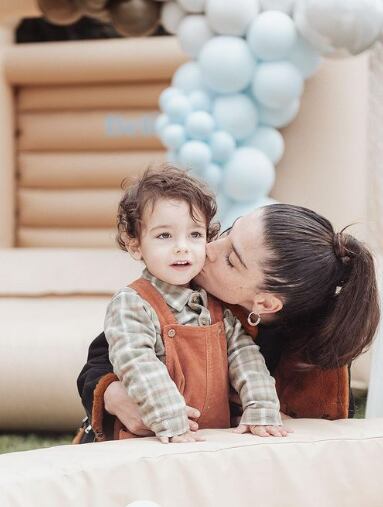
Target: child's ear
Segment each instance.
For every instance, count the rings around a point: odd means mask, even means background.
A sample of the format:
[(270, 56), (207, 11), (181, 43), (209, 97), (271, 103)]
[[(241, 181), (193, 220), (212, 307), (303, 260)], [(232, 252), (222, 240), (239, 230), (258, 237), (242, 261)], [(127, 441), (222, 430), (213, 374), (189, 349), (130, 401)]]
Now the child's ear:
[(122, 237), (122, 241), (123, 239), (126, 248), (131, 257), (136, 260), (141, 260), (142, 258), (141, 250), (140, 248), (139, 241), (137, 238), (133, 238), (127, 235), (128, 234), (123, 234)]

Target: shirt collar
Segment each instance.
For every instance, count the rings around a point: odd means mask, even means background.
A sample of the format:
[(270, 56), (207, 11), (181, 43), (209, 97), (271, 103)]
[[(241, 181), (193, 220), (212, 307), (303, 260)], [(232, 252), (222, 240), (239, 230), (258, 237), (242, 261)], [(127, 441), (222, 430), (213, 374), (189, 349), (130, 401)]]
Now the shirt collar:
[(150, 282), (160, 293), (164, 298), (167, 304), (173, 308), (178, 312), (182, 311), (188, 302), (191, 295), (194, 291), (190, 288), (170, 284), (159, 279), (153, 275), (145, 268), (142, 274), (142, 277)]

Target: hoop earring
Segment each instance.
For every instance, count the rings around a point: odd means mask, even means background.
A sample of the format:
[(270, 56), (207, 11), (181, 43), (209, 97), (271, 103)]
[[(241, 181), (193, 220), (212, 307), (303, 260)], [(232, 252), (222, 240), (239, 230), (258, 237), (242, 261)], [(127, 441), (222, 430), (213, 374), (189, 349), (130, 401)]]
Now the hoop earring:
[[(259, 314), (257, 314), (254, 312), (250, 312), (247, 319), (248, 323), (250, 326), (255, 327), (261, 322), (261, 318)], [(253, 317), (257, 319), (254, 322)]]

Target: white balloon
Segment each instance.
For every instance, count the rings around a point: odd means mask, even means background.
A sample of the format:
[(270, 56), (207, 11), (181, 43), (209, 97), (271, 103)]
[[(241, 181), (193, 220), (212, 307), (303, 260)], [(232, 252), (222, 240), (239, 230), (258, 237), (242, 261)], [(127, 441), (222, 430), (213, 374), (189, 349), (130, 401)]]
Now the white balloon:
[(296, 4), (295, 0), (260, 0), (260, 6), (262, 11), (275, 10), (281, 11), (290, 14), (292, 13), (295, 2)]
[(183, 51), (193, 58), (198, 58), (200, 52), (205, 43), (212, 38), (214, 34), (210, 28), (205, 15), (188, 15), (183, 18), (178, 27), (177, 34), (179, 42)]
[(383, 0), (300, 0), (295, 7), (294, 17), (298, 30), (313, 46), (324, 54), (339, 56), (357, 55), (367, 49), (379, 38), (383, 25)]
[(192, 13), (201, 13), (205, 11), (205, 8), (206, 0), (178, 0), (179, 4), (182, 6), (185, 11)]
[(207, 0), (206, 13), (211, 28), (219, 34), (240, 36), (244, 35), (250, 23), (259, 11), (258, 0)]
[(175, 1), (169, 1), (162, 6), (161, 13), (161, 23), (165, 30), (171, 34), (176, 34), (179, 25), (182, 20), (186, 15), (186, 11)]

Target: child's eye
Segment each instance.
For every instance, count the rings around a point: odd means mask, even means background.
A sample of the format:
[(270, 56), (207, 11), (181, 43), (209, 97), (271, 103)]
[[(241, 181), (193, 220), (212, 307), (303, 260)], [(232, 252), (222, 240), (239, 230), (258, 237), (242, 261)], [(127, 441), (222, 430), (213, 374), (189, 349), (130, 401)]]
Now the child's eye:
[(166, 239), (170, 238), (170, 233), (166, 232), (164, 232), (156, 236), (156, 238), (161, 239)]
[(203, 236), (201, 232), (197, 231), (193, 231), (191, 234), (192, 237), (195, 238), (202, 238)]
[(235, 267), (234, 266), (231, 262), (229, 257), (230, 255), (231, 254), (226, 254), (225, 257), (226, 264), (231, 268)]

